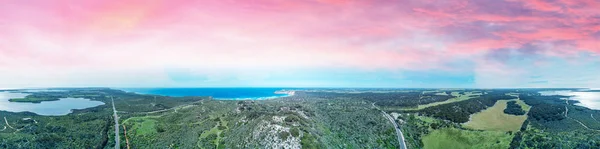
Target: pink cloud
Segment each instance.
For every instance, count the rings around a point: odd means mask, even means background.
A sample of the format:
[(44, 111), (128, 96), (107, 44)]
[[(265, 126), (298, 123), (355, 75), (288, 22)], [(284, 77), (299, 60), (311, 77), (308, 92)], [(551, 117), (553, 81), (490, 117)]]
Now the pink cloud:
[[(199, 69), (224, 68), (228, 69), (253, 68), (338, 68), (399, 70), (447, 69), (445, 64), (462, 60), (479, 62), (486, 53), (541, 42), (553, 43), (554, 47), (568, 48), (577, 51), (600, 52), (598, 41), (592, 34), (600, 30), (596, 20), (600, 13), (598, 9), (599, 3), (592, 0), (568, 1), (547, 1), (451, 0), (438, 3), (414, 0), (396, 1), (312, 0), (256, 0), (252, 1), (194, 0), (135, 0), (113, 1), (90, 0), (86, 1), (39, 1), (35, 3), (20, 1), (0, 1), (0, 55), (11, 59), (0, 61), (0, 65), (19, 69), (24, 65), (31, 68), (40, 67), (50, 67), (76, 69), (91, 68), (98, 69), (117, 68), (123, 70), (172, 67), (187, 67)], [(541, 53), (555, 58), (556, 52)]]
[(535, 9), (545, 11), (560, 11), (562, 8), (559, 6), (543, 0), (531, 0), (527, 1), (521, 1), (525, 3), (525, 6)]

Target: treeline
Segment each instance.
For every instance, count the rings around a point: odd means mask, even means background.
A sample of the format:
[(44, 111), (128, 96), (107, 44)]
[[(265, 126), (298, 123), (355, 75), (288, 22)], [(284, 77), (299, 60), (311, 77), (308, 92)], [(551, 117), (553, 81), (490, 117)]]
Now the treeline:
[(516, 97), (506, 95), (507, 92), (501, 91), (497, 91), (493, 92), (489, 92), (486, 94), (476, 98), (468, 100), (446, 104), (441, 105), (432, 107), (426, 108), (420, 111), (423, 115), (431, 116), (442, 119), (447, 120), (458, 123), (463, 123), (469, 121), (470, 115), (481, 111), (485, 109), (494, 105), (497, 100), (505, 100), (514, 98)]
[(399, 92), (377, 93), (373, 93), (369, 92), (365, 93), (345, 93), (323, 92), (305, 92), (300, 94), (307, 96), (319, 98), (332, 99), (343, 98), (360, 99), (369, 101), (374, 103), (379, 106), (387, 106), (410, 107), (415, 107), (421, 104), (426, 104), (436, 102), (444, 101), (454, 97), (452, 96), (443, 95), (427, 94), (422, 94), (422, 92)]
[[(12, 127), (8, 127), (0, 132), (0, 148), (50, 148), (104, 148), (108, 139), (108, 128), (113, 124), (109, 112), (83, 113), (84, 114), (51, 117), (45, 116), (38, 116), (32, 113), (25, 112), (21, 113), (13, 113), (0, 111), (0, 116), (6, 117), (7, 121)], [(4, 118), (2, 122), (4, 125)]]
[[(83, 88), (81, 89), (60, 89), (63, 91), (45, 92), (28, 92), (32, 97), (47, 98), (64, 98), (68, 97), (77, 98), (84, 98), (103, 102), (106, 104), (95, 107), (83, 109), (75, 110), (70, 114), (62, 116), (42, 116), (29, 112), (19, 112), (19, 113), (0, 111), (0, 117), (2, 124), (0, 124), (0, 148), (84, 148), (102, 148), (109, 147), (114, 145), (114, 139), (109, 139), (110, 134), (114, 123), (112, 115), (111, 98), (114, 98), (116, 107), (119, 112), (119, 116), (124, 120), (138, 112), (154, 111), (167, 109), (186, 104), (194, 104), (208, 97), (172, 97), (148, 95), (143, 95), (104, 88)], [(9, 123), (11, 127), (4, 128), (5, 123)], [(195, 116), (189, 116), (186, 118), (193, 118), (197, 120)]]
[(520, 98), (522, 100), (528, 105), (532, 106), (528, 114), (528, 116), (536, 120), (547, 121), (555, 121), (564, 119), (566, 110), (564, 105), (560, 105), (562, 104), (561, 98), (564, 96), (535, 96), (521, 95)]
[(504, 109), (504, 113), (508, 114), (517, 115), (524, 115), (526, 113), (522, 108), (521, 106), (516, 103), (516, 101), (509, 101), (507, 104), (507, 106), (505, 110)]
[(512, 140), (510, 144), (510, 149), (515, 149), (519, 148), (520, 144), (521, 144), (524, 131), (526, 131), (529, 124), (529, 121), (527, 120), (525, 120), (521, 127), (519, 131), (515, 133), (515, 135)]

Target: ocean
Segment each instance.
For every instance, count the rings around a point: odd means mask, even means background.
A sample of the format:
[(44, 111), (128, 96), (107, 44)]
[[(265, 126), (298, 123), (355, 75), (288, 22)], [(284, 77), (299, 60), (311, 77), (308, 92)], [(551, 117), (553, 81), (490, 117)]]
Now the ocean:
[(218, 100), (261, 100), (289, 96), (288, 94), (275, 94), (276, 91), (284, 90), (287, 88), (117, 88), (129, 92), (134, 92), (140, 94), (150, 94), (168, 96), (178, 97), (187, 96), (210, 96)]

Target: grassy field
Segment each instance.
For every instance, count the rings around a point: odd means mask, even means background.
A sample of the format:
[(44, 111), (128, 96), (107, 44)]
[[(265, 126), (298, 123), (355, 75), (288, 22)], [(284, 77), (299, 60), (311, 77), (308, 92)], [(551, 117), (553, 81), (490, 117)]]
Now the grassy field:
[[(457, 96), (454, 98), (452, 98), (445, 101), (432, 103), (427, 104), (423, 105), (418, 105), (418, 107), (416, 108), (405, 108), (401, 110), (420, 110), (426, 108), (435, 106), (445, 104), (462, 101), (470, 99), (474, 96), (475, 97), (476, 97), (482, 94), (480, 93), (465, 92), (464, 94), (459, 94), (459, 92), (451, 92), (452, 97), (453, 96)], [(442, 93), (438, 93), (441, 95)], [(447, 94), (445, 93), (443, 93), (443, 94)]]
[(447, 149), (467, 149), (471, 148), (476, 149), (484, 148), (489, 149), (503, 149), (508, 148), (513, 136), (508, 134), (504, 132), (494, 131), (478, 131), (462, 130), (454, 128), (443, 128), (445, 129), (436, 130), (432, 132), (423, 138), (424, 148), (427, 149), (438, 149), (442, 148)]
[(531, 106), (527, 105), (524, 101), (520, 100), (515, 100), (517, 101), (517, 105), (518, 104), (521, 106), (523, 110), (527, 112), (528, 111), (530, 110)]
[(435, 93), (435, 95), (441, 95), (445, 96), (449, 95), (445, 92), (437, 92), (439, 93)]
[(227, 126), (227, 121), (220, 117), (216, 117), (218, 118), (210, 118), (219, 122), (212, 128), (208, 131), (205, 132), (200, 135), (198, 145), (199, 148), (203, 148), (201, 143), (203, 139), (212, 139), (214, 138), (209, 138), (210, 135), (217, 136), (213, 139), (215, 140), (210, 140), (215, 146), (215, 148), (224, 148), (224, 147), (221, 143), (222, 138), (223, 140), (222, 132), (229, 129)]
[[(520, 128), (523, 122), (527, 119), (527, 115), (518, 116), (506, 114), (503, 112), (506, 107), (508, 101), (514, 101), (512, 100), (500, 100), (495, 103), (495, 105), (485, 110), (475, 114), (471, 115), (471, 120), (463, 125), (468, 128), (476, 129), (481, 130), (504, 131), (518, 131)], [(524, 110), (527, 111), (531, 108), (527, 105), (522, 101), (520, 100), (515, 100), (517, 104), (521, 105)]]
[(155, 133), (157, 132), (156, 127), (157, 120), (153, 119), (153, 117), (148, 116), (144, 117), (137, 117), (129, 118), (122, 123), (132, 128), (127, 129), (130, 131), (135, 131), (135, 135), (138, 136), (146, 135)]

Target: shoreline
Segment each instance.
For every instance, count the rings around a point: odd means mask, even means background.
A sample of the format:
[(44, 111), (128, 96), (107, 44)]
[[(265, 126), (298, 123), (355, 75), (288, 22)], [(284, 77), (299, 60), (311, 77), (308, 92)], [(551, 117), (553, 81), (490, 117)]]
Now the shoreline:
[(213, 99), (218, 100), (264, 100), (280, 98), (285, 97), (290, 97), (295, 95), (295, 91), (287, 91), (283, 90), (281, 91), (276, 91), (273, 93), (278, 94), (286, 94), (284, 95), (271, 96), (259, 97), (249, 97), (231, 98), (214, 98), (213, 96)]
[[(207, 95), (196, 95), (194, 96), (201, 97), (209, 97), (213, 100), (264, 100), (280, 98), (293, 96), (295, 95), (295, 91), (291, 90), (281, 89), (279, 90), (273, 91), (272, 94), (271, 94), (264, 96), (244, 97), (245, 96), (237, 97), (218, 97)], [(127, 92), (142, 95), (153, 95), (160, 96), (179, 97), (185, 97), (187, 96), (168, 95), (164, 94), (160, 94), (149, 92), (131, 90), (123, 89), (116, 89), (119, 90)]]

